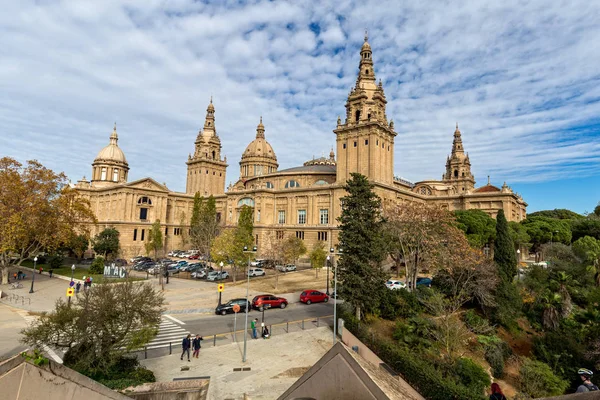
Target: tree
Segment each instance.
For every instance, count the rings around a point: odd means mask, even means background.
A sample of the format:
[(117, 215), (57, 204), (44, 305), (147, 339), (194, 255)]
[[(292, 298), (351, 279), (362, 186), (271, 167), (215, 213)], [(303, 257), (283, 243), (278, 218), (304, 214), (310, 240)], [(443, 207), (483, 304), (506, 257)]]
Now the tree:
[(572, 245), (573, 251), (577, 257), (581, 259), (584, 263), (592, 263), (600, 258), (600, 240), (597, 240), (593, 237), (589, 236), (585, 236), (576, 240)]
[(469, 243), (472, 247), (482, 249), (484, 245), (493, 243), (496, 233), (496, 221), (486, 213), (480, 210), (466, 210), (462, 211), (454, 211), (458, 225), (458, 226), (467, 236)]
[(564, 318), (568, 317), (571, 313), (573, 309), (573, 306), (571, 301), (571, 297), (567, 288), (572, 279), (570, 275), (563, 271), (557, 271), (555, 275), (554, 281), (559, 287), (558, 293), (561, 298), (561, 316)]
[(519, 372), (519, 376), (520, 390), (530, 398), (537, 398), (553, 396), (562, 394), (568, 386), (568, 382), (561, 379), (553, 373), (552, 369), (546, 364), (542, 362), (529, 359), (524, 357)]
[(339, 237), (342, 253), (338, 263), (338, 270), (339, 280), (343, 282), (340, 294), (355, 310), (356, 317), (359, 321), (362, 314), (374, 310), (378, 305), (378, 300), (372, 295), (382, 289), (386, 278), (380, 265), (385, 255), (382, 230), (383, 221), (380, 210), (381, 206), (381, 200), (373, 191), (373, 185), (369, 183), (366, 177), (357, 173), (352, 173), (344, 188), (348, 194), (342, 198), (343, 205), (341, 216), (337, 219), (340, 223), (340, 230)]
[(559, 242), (570, 245), (572, 237), (570, 220), (564, 220), (545, 217), (534, 217), (528, 216), (522, 223), (531, 239), (535, 249), (537, 248), (542, 244), (549, 242)]
[(526, 217), (531, 218), (542, 217), (556, 219), (579, 219), (586, 218), (582, 215), (566, 209), (555, 209), (553, 210), (544, 210), (531, 213)]
[(386, 250), (395, 262), (398, 269), (401, 262), (405, 263), (406, 281), (410, 288), (416, 288), (416, 279), (421, 268), (426, 267), (434, 269), (440, 266), (443, 261), (442, 254), (446, 254), (442, 249), (447, 242), (449, 237), (458, 235), (465, 236), (453, 226), (455, 222), (454, 215), (438, 207), (414, 202), (394, 205), (385, 210), (386, 222), (384, 227), (387, 246)]
[(86, 250), (89, 248), (89, 234), (77, 234), (72, 236), (67, 246), (69, 250), (70, 250), (76, 255), (77, 259), (81, 259)]
[(542, 323), (545, 328), (553, 330), (557, 329), (559, 326), (561, 317), (560, 308), (562, 303), (562, 299), (560, 294), (551, 292), (547, 290), (539, 297), (540, 303), (543, 308)]
[(161, 225), (160, 220), (156, 220), (153, 224), (149, 232), (148, 239), (146, 243), (146, 251), (149, 255), (151, 251), (154, 252), (154, 259), (157, 260), (158, 258), (158, 253), (163, 247), (163, 237)]
[(594, 214), (593, 214), (584, 219), (579, 219), (572, 222), (572, 240), (577, 240), (582, 237), (589, 236), (593, 237), (598, 240), (600, 240), (600, 218)]
[(599, 201), (597, 205), (594, 209), (593, 214), (597, 215), (596, 216), (600, 217), (600, 203)]
[(510, 236), (513, 242), (514, 248), (518, 249), (522, 246), (529, 243), (531, 239), (527, 232), (526, 228), (520, 223), (513, 221), (508, 222), (509, 228)]
[(506, 282), (512, 282), (513, 279), (517, 272), (517, 263), (515, 251), (509, 230), (507, 221), (503, 210), (500, 210), (497, 215), (496, 222), (496, 238), (494, 244), (494, 260), (498, 267), (500, 277)]
[(282, 245), (283, 257), (286, 263), (295, 263), (298, 258), (306, 253), (307, 249), (305, 245), (303, 240), (292, 236), (290, 236), (283, 241)]
[(54, 311), (43, 315), (29, 327), (22, 331), (22, 342), (39, 350), (46, 345), (66, 350), (64, 359), (65, 365), (89, 376), (93, 376), (114, 368), (117, 362), (129, 351), (141, 348), (149, 342), (157, 333), (163, 309), (164, 297), (149, 284), (127, 281), (120, 284), (113, 284), (96, 285), (93, 289), (80, 293), (70, 305), (61, 299), (56, 302)]
[(114, 258), (118, 254), (119, 250), (119, 238), (120, 234), (118, 230), (113, 227), (105, 228), (105, 229), (95, 236), (92, 243), (94, 251), (98, 254), (102, 254), (105, 259), (110, 258)]
[(212, 194), (205, 203), (204, 198), (199, 196), (199, 192), (195, 194), (190, 231), (190, 240), (193, 247), (199, 250), (201, 254), (206, 255), (210, 254), (212, 242), (219, 233), (219, 223), (217, 220), (216, 201)]
[(69, 187), (67, 177), (62, 173), (56, 173), (36, 161), (28, 161), (25, 166), (10, 157), (0, 158), (0, 240), (0, 263), (3, 284), (8, 283), (8, 269), (11, 264), (19, 265), (28, 258), (36, 255), (42, 250), (50, 253), (67, 244), (76, 231), (87, 233), (88, 225), (96, 221), (88, 201), (80, 197), (74, 190)]
[(322, 241), (319, 241), (314, 247), (309, 256), (310, 258), (312, 268), (314, 269), (316, 274), (315, 277), (318, 279), (319, 270), (322, 269), (327, 258), (327, 252)]

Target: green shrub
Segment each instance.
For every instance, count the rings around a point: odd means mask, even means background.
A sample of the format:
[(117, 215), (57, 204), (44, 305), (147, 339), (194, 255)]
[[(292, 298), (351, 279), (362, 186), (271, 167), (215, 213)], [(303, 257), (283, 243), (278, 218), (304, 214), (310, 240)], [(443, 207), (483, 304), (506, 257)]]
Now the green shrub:
[(580, 334), (577, 329), (568, 329), (563, 325), (559, 331), (547, 332), (542, 336), (533, 338), (533, 353), (537, 359), (549, 365), (555, 373), (564, 378), (570, 377), (573, 371), (576, 371), (583, 362), (585, 346), (581, 344), (579, 340)]
[(520, 390), (533, 398), (553, 396), (563, 394), (568, 385), (567, 381), (564, 380), (555, 375), (550, 367), (545, 363), (527, 358), (523, 358), (522, 364), (520, 370), (520, 375), (519, 380), (520, 386)]
[(63, 264), (64, 258), (62, 255), (57, 254), (50, 256), (47, 261), (47, 263), (49, 267), (49, 269), (56, 269), (60, 268)]
[(483, 346), (485, 359), (490, 365), (492, 369), (492, 375), (497, 378), (503, 377), (505, 362), (512, 353), (512, 350), (508, 344), (498, 337), (494, 335), (489, 336), (479, 335), (478, 338), (478, 342)]
[(494, 321), (510, 329), (514, 329), (517, 326), (516, 319), (520, 316), (522, 307), (522, 298), (517, 288), (514, 284), (506, 282), (500, 282), (496, 290), (495, 297), (497, 305), (493, 311), (492, 315)]
[(482, 367), (469, 358), (460, 358), (456, 364), (456, 374), (460, 377), (460, 382), (477, 392), (483, 393), (484, 390), (491, 384), (490, 377)]
[(94, 259), (91, 265), (89, 270), (91, 274), (103, 274), (104, 270), (104, 258), (99, 256)]
[(494, 332), (495, 328), (490, 325), (488, 320), (479, 316), (474, 310), (467, 310), (463, 316), (463, 320), (468, 328), (475, 334), (483, 335), (487, 335)]

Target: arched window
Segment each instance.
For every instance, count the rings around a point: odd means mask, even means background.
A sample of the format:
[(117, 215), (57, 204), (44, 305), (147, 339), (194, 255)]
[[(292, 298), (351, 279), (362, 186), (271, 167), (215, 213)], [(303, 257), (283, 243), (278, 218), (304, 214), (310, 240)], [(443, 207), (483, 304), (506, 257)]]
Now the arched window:
[(254, 207), (255, 204), (253, 199), (251, 198), (243, 198), (238, 201), (238, 207), (245, 205), (252, 207)]
[(355, 112), (355, 116), (356, 122), (359, 122), (360, 118), (360, 110), (358, 110)]
[(323, 180), (319, 180), (315, 182), (314, 185), (328, 185), (329, 183), (327, 181)]
[(216, 156), (216, 153), (213, 149), (212, 154), (212, 159), (214, 160)]
[(141, 205), (142, 204), (148, 205), (152, 205), (152, 203), (151, 199), (145, 196), (143, 196), (139, 198), (137, 203)]
[(457, 178), (458, 176), (458, 170), (454, 170), (454, 177)]
[(285, 188), (293, 188), (300, 187), (300, 185), (297, 181), (293, 180), (291, 180), (287, 182), (286, 181)]
[(266, 184), (265, 184), (267, 189), (273, 189), (274, 187), (273, 183), (271, 182), (266, 182)]
[(119, 174), (118, 169), (114, 169), (116, 170), (113, 170), (113, 180), (114, 182), (118, 182), (118, 178)]

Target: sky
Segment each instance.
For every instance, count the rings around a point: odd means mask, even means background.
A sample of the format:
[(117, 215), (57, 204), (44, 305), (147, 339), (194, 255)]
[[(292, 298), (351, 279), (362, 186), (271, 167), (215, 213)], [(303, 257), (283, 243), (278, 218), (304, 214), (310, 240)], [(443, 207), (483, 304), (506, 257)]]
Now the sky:
[(174, 0), (78, 1), (4, 1), (0, 21), (0, 155), (23, 161), (35, 158), (51, 169), (64, 172), (74, 181), (90, 174), (92, 161), (108, 141), (114, 123), (130, 167), (129, 181), (149, 176), (177, 191), (185, 191), (186, 163), (212, 95), (215, 108), (216, 128), (228, 161), (227, 184), (238, 180), (240, 154), (255, 137), (260, 115), (281, 169), (297, 166), (314, 157), (326, 156), (334, 144), (337, 115), (345, 116), (345, 100), (356, 79), (365, 29), (369, 36), (377, 79), (381, 79), (388, 102), (386, 115), (395, 122), (395, 175), (413, 181), (441, 178), (457, 121), (478, 187), (487, 183), (487, 175), (497, 187), (506, 182), (529, 203), (528, 212), (564, 207), (579, 212), (592, 211), (600, 196), (600, 2), (575, 0), (436, 1), (365, 0), (307, 1), (206, 1)]

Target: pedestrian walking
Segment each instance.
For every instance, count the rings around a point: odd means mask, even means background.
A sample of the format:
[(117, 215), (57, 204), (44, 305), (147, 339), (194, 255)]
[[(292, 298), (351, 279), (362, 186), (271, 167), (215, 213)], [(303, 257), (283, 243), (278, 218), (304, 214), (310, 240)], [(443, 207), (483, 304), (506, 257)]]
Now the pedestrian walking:
[(257, 339), (257, 334), (256, 325), (258, 321), (258, 320), (256, 317), (255, 319), (251, 321), (251, 323), (252, 335), (253, 339)]
[(50, 269), (49, 272), (49, 277), (52, 278), (53, 274), (53, 269)]
[(498, 383), (492, 383), (491, 388), (491, 394), (489, 398), (489, 400), (507, 400), (507, 399), (503, 393)]
[(594, 373), (588, 369), (582, 368), (577, 371), (583, 383), (577, 388), (576, 393), (589, 392), (593, 391), (597, 391), (600, 389), (596, 385), (591, 382), (591, 379)]
[(195, 338), (193, 339), (192, 344), (193, 352), (192, 357), (199, 358), (199, 352), (201, 348), (201, 342), (203, 339), (203, 337), (198, 334), (197, 334)]
[(19, 270), (17, 274), (17, 279), (19, 280), (24, 279), (24, 275), (22, 271)]
[(88, 277), (89, 281), (88, 286), (90, 288), (92, 287), (93, 277), (89, 276), (91, 277)]
[(13, 276), (15, 281), (18, 280), (18, 274), (16, 273), (15, 272)]
[(81, 283), (79, 282), (77, 282), (75, 286), (76, 293), (77, 295), (80, 291), (81, 287)]
[(267, 326), (264, 326), (263, 329), (262, 335), (263, 339), (268, 339), (270, 336), (269, 330), (268, 330)]
[(43, 268), (44, 267), (39, 267), (39, 274), (42, 274)]
[(188, 334), (186, 338), (183, 339), (182, 344), (182, 354), (180, 358), (183, 362), (183, 356), (187, 353), (188, 363), (190, 360), (190, 356), (191, 338), (191, 334)]

